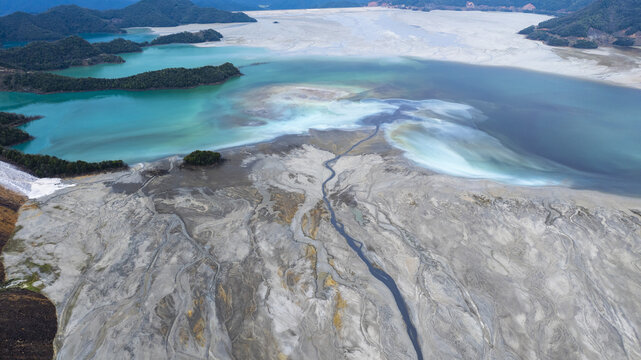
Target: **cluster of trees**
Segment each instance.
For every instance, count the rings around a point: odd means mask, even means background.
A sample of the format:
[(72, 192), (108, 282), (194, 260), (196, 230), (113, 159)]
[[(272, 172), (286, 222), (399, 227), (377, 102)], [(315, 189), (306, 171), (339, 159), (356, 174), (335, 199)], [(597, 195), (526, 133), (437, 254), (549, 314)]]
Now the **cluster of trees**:
[(578, 48), (595, 48), (599, 45), (593, 41), (582, 39), (588, 37), (591, 30), (612, 35), (619, 35), (612, 44), (622, 46), (631, 46), (635, 44), (635, 39), (628, 36), (641, 32), (641, 0), (597, 0), (585, 8), (568, 15), (551, 19), (534, 26), (523, 29), (520, 33), (528, 35), (529, 39), (551, 41), (555, 43), (560, 43), (557, 38), (568, 38), (572, 39), (580, 38), (571, 45)]
[(0, 112), (0, 146), (12, 146), (32, 139), (32, 137), (26, 132), (16, 127), (39, 118), (41, 117), (29, 117), (19, 114)]
[(124, 59), (114, 54), (141, 52), (143, 47), (176, 43), (198, 43), (221, 40), (223, 35), (212, 29), (207, 29), (195, 33), (185, 32), (158, 37), (151, 42), (138, 43), (120, 38), (108, 42), (96, 43), (92, 44), (78, 36), (73, 35), (63, 39), (51, 42), (43, 41), (37, 41), (29, 43), (25, 46), (15, 47), (0, 50), (0, 67), (15, 69), (36, 71), (64, 69), (72, 66), (91, 65), (102, 63), (123, 63)]
[(212, 29), (207, 29), (195, 33), (189, 32), (183, 32), (159, 37), (151, 41), (150, 45), (162, 45), (176, 43), (198, 43), (214, 41), (219, 41), (224, 37), (220, 33)]
[(571, 42), (570, 40), (548, 33), (548, 32), (539, 30), (529, 31), (530, 27), (521, 31), (520, 34), (527, 34), (527, 38), (533, 40), (537, 40), (542, 41), (551, 46), (558, 46), (562, 47), (571, 46), (576, 48), (589, 49), (594, 49), (598, 47), (598, 44), (592, 41), (584, 39), (578, 39)]
[(122, 58), (104, 50), (118, 50), (129, 49), (129, 44), (124, 44), (120, 41), (115, 40), (109, 43), (94, 45), (77, 36), (72, 36), (61, 40), (53, 42), (49, 42), (39, 41), (28, 44), (23, 47), (18, 47), (0, 50), (0, 66), (8, 68), (27, 70), (45, 70), (62, 69), (74, 66), (86, 64), (109, 63), (120, 63), (125, 61)]
[(184, 162), (185, 164), (197, 166), (205, 166), (217, 164), (223, 161), (221, 154), (217, 152), (209, 151), (196, 150), (184, 157)]
[(10, 146), (18, 144), (27, 141), (31, 139), (30, 135), (24, 131), (18, 128), (10, 126), (0, 125), (0, 146)]
[(150, 43), (138, 43), (120, 38), (107, 42), (92, 44), (77, 36), (72, 36), (53, 42), (38, 41), (30, 43), (22, 47), (16, 47), (0, 50), (0, 67), (30, 71), (54, 70), (67, 68), (72, 66), (87, 65), (93, 65), (101, 63), (121, 63), (125, 60), (115, 54), (139, 52), (146, 46), (176, 43), (198, 43), (212, 41), (220, 41), (223, 35), (211, 28), (194, 33), (188, 32), (173, 34), (156, 38)]
[(641, 30), (641, 1), (635, 0), (598, 0), (585, 8), (574, 13), (566, 16), (550, 19), (539, 24), (537, 28), (543, 28), (552, 33), (561, 36), (587, 37), (589, 29), (595, 29), (610, 34), (622, 31), (627, 35), (631, 35)]
[(107, 54), (118, 54), (125, 53), (142, 52), (142, 47), (146, 44), (141, 44), (128, 40), (118, 38), (109, 42), (95, 43), (93, 45), (96, 49), (102, 53)]
[(223, 82), (233, 77), (241, 75), (240, 71), (230, 62), (219, 66), (206, 66), (192, 69), (180, 68), (171, 68), (143, 73), (127, 77), (114, 79), (94, 78), (75, 78), (40, 72), (28, 73), (14, 73), (5, 75), (0, 84), (0, 90), (12, 91), (46, 93), (108, 90), (139, 90), (160, 89), (189, 88), (204, 85), (209, 85)]
[(0, 112), (0, 125), (9, 126), (19, 126), (28, 123), (28, 122), (42, 118), (43, 117), (37, 116), (27, 116), (20, 114), (11, 113), (5, 112)]
[(77, 176), (96, 172), (117, 170), (126, 168), (126, 164), (120, 160), (113, 160), (94, 163), (79, 161), (67, 161), (53, 156), (26, 154), (16, 150), (5, 148), (0, 148), (0, 159), (13, 164), (38, 177), (54, 177)]
[(123, 28), (132, 27), (161, 26), (177, 26), (182, 24), (199, 23), (255, 22), (256, 20), (243, 13), (233, 13), (212, 8), (198, 7), (189, 0), (143, 0), (122, 9), (101, 11), (82, 8), (74, 5), (65, 5), (56, 7), (40, 14), (35, 15), (19, 12), (0, 18), (0, 42), (13, 41), (56, 40), (71, 35), (86, 33), (123, 33)]

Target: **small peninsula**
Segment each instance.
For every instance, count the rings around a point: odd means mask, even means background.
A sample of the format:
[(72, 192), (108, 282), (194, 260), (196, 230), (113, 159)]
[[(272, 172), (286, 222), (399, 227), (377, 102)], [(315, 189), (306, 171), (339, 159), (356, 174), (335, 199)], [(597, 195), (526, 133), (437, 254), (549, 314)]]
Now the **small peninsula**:
[(29, 117), (19, 114), (10, 113), (4, 112), (0, 112), (0, 146), (12, 146), (32, 139), (32, 137), (26, 132), (17, 127), (34, 120), (40, 119), (42, 117), (36, 116)]
[(180, 68), (171, 68), (143, 73), (127, 77), (114, 79), (92, 78), (74, 78), (42, 72), (14, 72), (0, 76), (0, 91), (30, 92), (42, 94), (65, 92), (112, 90), (141, 90), (190, 88), (203, 85), (211, 85), (221, 83), (231, 78), (241, 75), (240, 70), (230, 63), (226, 63), (219, 66), (206, 66), (192, 69)]

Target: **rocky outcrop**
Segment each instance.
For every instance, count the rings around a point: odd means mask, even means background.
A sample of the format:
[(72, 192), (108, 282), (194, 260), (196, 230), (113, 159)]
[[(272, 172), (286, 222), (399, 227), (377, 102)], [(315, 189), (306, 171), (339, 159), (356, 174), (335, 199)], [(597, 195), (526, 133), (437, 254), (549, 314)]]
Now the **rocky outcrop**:
[[(215, 168), (187, 169), (174, 158), (125, 172), (77, 179), (77, 184), (39, 202), (37, 207), (21, 210), (18, 230), (3, 255), (11, 278), (23, 278), (37, 272), (45, 293), (57, 306), (59, 327), (56, 340), (57, 358), (129, 358), (310, 359), (412, 359), (416, 356), (394, 299), (330, 224), (321, 189), (330, 172), (322, 164), (344, 149), (366, 135), (362, 133), (315, 132), (313, 136), (281, 139), (277, 143), (237, 149), (223, 154), (229, 161)], [(560, 188), (520, 188), (437, 175), (411, 165), (378, 136), (332, 164), (337, 176), (327, 184), (329, 201), (348, 234), (362, 243), (367, 259), (394, 279), (406, 303), (425, 358), (491, 359), (498, 358), (636, 359), (641, 356), (638, 335), (641, 329), (641, 269), (638, 262), (641, 245), (641, 200)]]

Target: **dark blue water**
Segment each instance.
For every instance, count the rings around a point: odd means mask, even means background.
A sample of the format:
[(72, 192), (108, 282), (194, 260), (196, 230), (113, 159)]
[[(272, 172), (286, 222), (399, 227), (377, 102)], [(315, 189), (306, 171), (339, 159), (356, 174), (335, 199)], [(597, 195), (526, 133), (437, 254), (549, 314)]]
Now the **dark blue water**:
[(361, 144), (371, 139), (378, 134), (380, 127), (378, 124), (372, 134), (356, 143), (345, 152), (325, 162), (324, 165), (332, 174), (322, 183), (322, 189), (323, 199), (327, 207), (330, 214), (330, 221), (332, 225), (340, 235), (344, 237), (349, 246), (356, 252), (359, 257), (367, 266), (371, 274), (388, 288), (392, 294), (406, 326), (406, 330), (415, 350), (418, 359), (422, 360), (423, 356), (418, 339), (418, 334), (416, 329), (411, 320), (407, 306), (393, 278), (379, 267), (375, 267), (363, 252), (363, 243), (353, 238), (347, 234), (342, 223), (337, 220), (334, 210), (328, 198), (326, 185), (335, 177), (336, 173), (332, 167), (338, 160)]

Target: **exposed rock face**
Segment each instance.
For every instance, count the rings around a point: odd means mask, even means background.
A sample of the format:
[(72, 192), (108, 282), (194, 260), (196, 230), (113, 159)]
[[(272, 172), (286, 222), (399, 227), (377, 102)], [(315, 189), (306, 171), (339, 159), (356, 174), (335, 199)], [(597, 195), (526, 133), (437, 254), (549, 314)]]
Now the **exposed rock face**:
[[(329, 223), (320, 186), (330, 173), (322, 163), (335, 156), (323, 144), (338, 152), (364, 134), (318, 133), (310, 138), (289, 139), (289, 146), (260, 145), (225, 154), (230, 160), (220, 167), (196, 170), (180, 169), (175, 158), (128, 172), (79, 179), (77, 186), (63, 190), (21, 213), (18, 232), (3, 256), (11, 277), (18, 278), (37, 272), (59, 313), (59, 328), (55, 345), (58, 359), (112, 358), (321, 359), (412, 359), (416, 357), (396, 305), (387, 288), (377, 281)], [(411, 165), (377, 138), (334, 164), (338, 176), (327, 185), (331, 202), (347, 233), (365, 244), (367, 257), (394, 278), (408, 306), (426, 358), (491, 359), (497, 358), (640, 359), (641, 307), (641, 217), (628, 209), (641, 209), (641, 201), (566, 189), (525, 189), (435, 175)], [(46, 263), (52, 271), (40, 271)]]
[[(55, 307), (45, 296), (29, 290), (17, 288), (10, 288), (4, 289), (0, 287), (0, 359), (50, 359), (54, 356), (53, 347), (53, 342), (57, 329), (57, 323)], [(14, 231), (19, 209), (27, 199), (0, 187), (0, 253)], [(0, 286), (5, 282), (5, 271), (2, 262), (0, 262)]]

